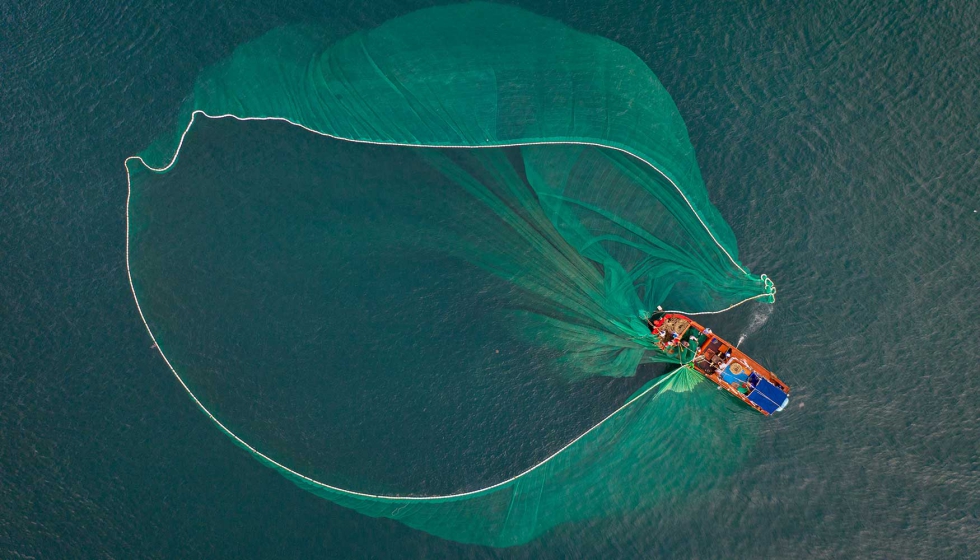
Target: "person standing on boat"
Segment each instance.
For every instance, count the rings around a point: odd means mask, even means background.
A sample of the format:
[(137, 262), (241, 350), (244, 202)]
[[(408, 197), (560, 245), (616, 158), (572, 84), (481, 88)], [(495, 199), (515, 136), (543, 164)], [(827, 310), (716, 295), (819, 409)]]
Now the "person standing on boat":
[(719, 373), (725, 371), (734, 360), (730, 350), (728, 350), (724, 353), (722, 362), (719, 366)]
[(657, 344), (664, 348), (664, 339), (666, 332), (662, 325), (664, 321), (661, 319), (654, 322), (651, 327), (651, 334), (656, 340)]

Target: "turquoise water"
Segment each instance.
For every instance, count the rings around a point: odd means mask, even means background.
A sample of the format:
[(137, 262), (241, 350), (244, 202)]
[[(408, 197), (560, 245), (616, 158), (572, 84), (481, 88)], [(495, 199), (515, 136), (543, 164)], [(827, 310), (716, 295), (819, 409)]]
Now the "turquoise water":
[[(413, 557), (418, 556), (693, 557), (970, 557), (980, 554), (980, 464), (976, 367), (980, 346), (976, 340), (978, 218), (976, 10), (958, 5), (919, 3), (896, 9), (866, 2), (799, 8), (789, 5), (744, 7), (620, 2), (602, 5), (526, 4), (526, 8), (623, 43), (647, 62), (672, 94), (688, 126), (713, 202), (736, 232), (743, 262), (777, 280), (778, 304), (741, 346), (793, 386), (791, 407), (769, 422), (750, 422), (759, 431), (757, 444), (728, 485), (690, 499), (676, 498), (659, 509), (562, 527), (523, 547), (501, 550), (453, 544), (388, 521), (363, 517), (306, 494), (250, 459), (205, 422), (151, 348), (129, 295), (123, 261), (125, 184), (121, 160), (169, 127), (180, 101), (201, 69), (227, 56), (235, 46), (285, 22), (326, 21), (343, 33), (414, 10), (421, 4), (329, 5), (143, 5), (112, 10), (77, 4), (4, 8), (11, 32), (0, 35), (4, 77), (0, 185), (0, 387), (0, 551), (4, 557)], [(598, 398), (574, 394), (582, 409), (545, 437), (575, 431), (633, 390), (639, 379), (589, 388)], [(385, 485), (448, 484), (425, 478), (435, 458), (402, 456), (400, 470), (377, 468)], [(473, 471), (452, 473), (462, 478), (488, 476), (522, 462), (522, 448), (483, 456), (475, 445)], [(715, 330), (733, 337), (750, 330), (765, 308), (748, 308), (714, 322)], [(501, 414), (523, 415), (520, 371), (500, 385)], [(200, 134), (241, 134), (214, 125)], [(202, 147), (205, 162), (221, 156)]]

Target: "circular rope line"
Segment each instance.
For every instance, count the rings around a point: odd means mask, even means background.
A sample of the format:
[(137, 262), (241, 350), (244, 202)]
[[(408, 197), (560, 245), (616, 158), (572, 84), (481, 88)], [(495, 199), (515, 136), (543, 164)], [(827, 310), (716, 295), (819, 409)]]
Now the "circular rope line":
[[(345, 138), (314, 130), (281, 117), (240, 117), (230, 114), (212, 116), (201, 110), (194, 110), (170, 162), (161, 168), (153, 168), (140, 156), (130, 156), (124, 160), (127, 181), (125, 262), (129, 285), (141, 320), (157, 350), (172, 373), (197, 406), (228, 436), (255, 455), (269, 463), (315, 486), (343, 494), (366, 498), (394, 501), (430, 501), (454, 499), (480, 494), (501, 487), (526, 475), (542, 466), (647, 394), (677, 374), (681, 369), (676, 370), (632, 398), (593, 426), (541, 461), (522, 472), (508, 479), (480, 489), (447, 495), (420, 496), (371, 494), (337, 487), (315, 480), (286, 466), (258, 450), (229, 429), (202, 403), (179, 374), (163, 351), (148, 323), (137, 296), (132, 276), (130, 260), (130, 206), (132, 194), (131, 176), (128, 165), (131, 160), (138, 161), (148, 170), (159, 173), (165, 172), (175, 165), (184, 142), (198, 114), (211, 119), (230, 118), (240, 121), (278, 121), (287, 123), (318, 135), (342, 141), (376, 145), (421, 148), (466, 149), (512, 147), (542, 145), (585, 145), (617, 150), (643, 161), (663, 176), (681, 195), (712, 239), (738, 269), (748, 275), (717, 240), (681, 190), (666, 174), (651, 163), (622, 148), (598, 143), (569, 141), (549, 141), (499, 144), (475, 146), (432, 145), (380, 142)], [(775, 287), (765, 274), (762, 274), (767, 292), (746, 299), (719, 311), (687, 313), (693, 315), (724, 312), (754, 299), (768, 296), (775, 297)], [(685, 363), (682, 368), (690, 366)]]

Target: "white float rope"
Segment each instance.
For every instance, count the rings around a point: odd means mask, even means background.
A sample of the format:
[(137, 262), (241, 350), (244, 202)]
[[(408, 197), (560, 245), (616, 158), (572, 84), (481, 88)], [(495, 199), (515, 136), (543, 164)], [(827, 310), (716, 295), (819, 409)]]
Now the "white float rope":
[[(717, 240), (681, 190), (666, 174), (649, 162), (624, 149), (599, 143), (566, 141), (513, 143), (476, 146), (430, 145), (380, 142), (345, 138), (314, 130), (284, 118), (276, 117), (240, 117), (229, 114), (213, 116), (201, 110), (195, 110), (181, 137), (171, 161), (162, 168), (151, 167), (141, 156), (131, 156), (124, 161), (127, 183), (126, 220), (126, 267), (129, 285), (141, 319), (155, 347), (174, 376), (199, 408), (228, 436), (255, 455), (284, 471), (315, 486), (332, 491), (358, 497), (394, 501), (424, 501), (443, 500), (466, 497), (486, 492), (506, 485), (530, 473), (547, 463), (574, 444), (672, 377), (676, 371), (668, 375), (625, 403), (592, 427), (543, 460), (524, 471), (508, 479), (480, 489), (455, 494), (427, 496), (379, 495), (340, 488), (315, 480), (280, 463), (255, 448), (225, 426), (194, 394), (166, 356), (151, 329), (140, 305), (133, 281), (130, 262), (130, 206), (132, 191), (131, 177), (128, 164), (131, 160), (138, 161), (149, 170), (160, 173), (169, 170), (177, 161), (180, 150), (197, 114), (213, 119), (232, 118), (239, 121), (276, 121), (285, 122), (318, 135), (349, 142), (378, 145), (423, 148), (464, 149), (514, 147), (540, 145), (561, 145), (565, 144), (586, 145), (617, 150), (647, 163), (675, 187), (714, 241), (738, 269), (748, 275)], [(719, 313), (760, 297), (773, 296), (776, 289), (772, 286), (772, 291), (748, 298), (721, 311), (687, 314)], [(766, 276), (762, 275), (768, 289), (773, 283)]]
[(692, 316), (697, 315), (702, 315), (723, 313), (743, 304), (756, 299), (767, 297), (772, 297), (771, 303), (775, 302), (776, 289), (773, 282), (769, 279), (767, 275), (763, 274), (759, 277), (764, 281), (764, 285), (767, 291), (763, 293), (747, 298), (724, 309), (715, 311), (695, 312), (690, 312), (679, 310), (673, 310), (659, 311), (656, 313), (675, 313)]
[(284, 122), (303, 129), (314, 134), (338, 140), (356, 143), (386, 146), (446, 149), (471, 149), (517, 147), (543, 145), (583, 145), (616, 150), (631, 156), (645, 163), (667, 180), (678, 192), (714, 242), (729, 259), (733, 265), (744, 274), (749, 275), (728, 252), (715, 237), (712, 231), (702, 219), (688, 198), (675, 182), (663, 171), (647, 160), (623, 148), (604, 143), (581, 141), (544, 141), (501, 143), (490, 143), (478, 146), (468, 145), (418, 144), (376, 141), (342, 137), (316, 130), (282, 117), (241, 117), (231, 114), (211, 115), (200, 109), (193, 111), (187, 126), (181, 135), (178, 145), (170, 162), (162, 168), (154, 168), (139, 156), (132, 156), (126, 159), (125, 164), (134, 159), (140, 162), (148, 169), (157, 172), (165, 172), (175, 164), (184, 141), (198, 114), (210, 119), (230, 118), (240, 121), (275, 121)]

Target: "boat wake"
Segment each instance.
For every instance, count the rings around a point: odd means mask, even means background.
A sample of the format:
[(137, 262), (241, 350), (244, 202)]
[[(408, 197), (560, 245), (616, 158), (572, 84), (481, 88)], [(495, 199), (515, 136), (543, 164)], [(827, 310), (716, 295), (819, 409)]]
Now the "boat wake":
[(755, 305), (753, 311), (750, 324), (746, 328), (739, 337), (736, 347), (739, 347), (748, 337), (756, 332), (768, 321), (772, 314), (774, 307), (773, 305)]

